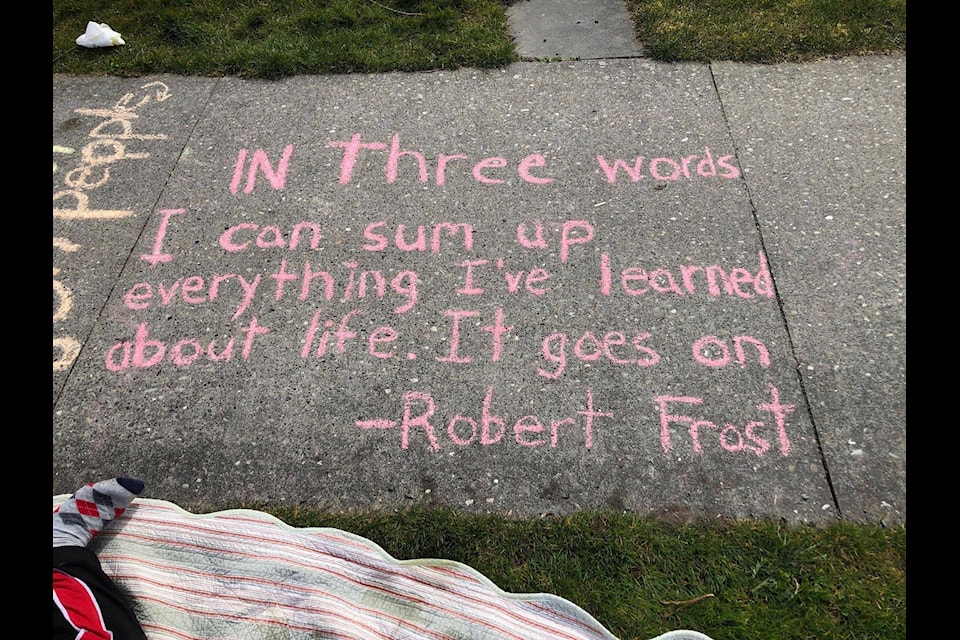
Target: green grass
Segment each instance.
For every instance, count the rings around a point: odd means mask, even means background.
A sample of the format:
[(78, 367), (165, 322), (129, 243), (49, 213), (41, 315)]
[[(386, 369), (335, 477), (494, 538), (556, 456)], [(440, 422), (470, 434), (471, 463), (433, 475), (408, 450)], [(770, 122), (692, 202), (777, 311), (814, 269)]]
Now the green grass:
[[(272, 78), (301, 74), (402, 71), (501, 66), (515, 60), (514, 47), (507, 30), (504, 4), (487, 0), (320, 0), (58, 0), (54, 6), (53, 71), (62, 73), (132, 75), (167, 72), (192, 75), (229, 75)], [(89, 21), (104, 22), (123, 35), (127, 45), (88, 50), (74, 43)]]
[(519, 520), (493, 515), (468, 515), (441, 508), (416, 508), (396, 513), (329, 514), (302, 508), (258, 507), (294, 526), (339, 528), (371, 539), (397, 559), (442, 558), (459, 561), (478, 569), (502, 589), (516, 593), (552, 592), (581, 606), (622, 640), (648, 639), (672, 629), (687, 628), (704, 632), (716, 640), (860, 639), (867, 640), (906, 638), (906, 529), (838, 523), (828, 527), (789, 527), (771, 522), (746, 521), (703, 524), (678, 524), (616, 512), (582, 512), (568, 517)]
[[(52, 64), (54, 73), (136, 76), (154, 73), (272, 78), (303, 74), (438, 70), (463, 67), (498, 68), (518, 60), (508, 26), (506, 10), (511, 0), (59, 0), (54, 3)], [(635, 21), (635, 29), (649, 59), (665, 61), (719, 61), (779, 62), (858, 54), (902, 52), (906, 49), (906, 0), (626, 0)], [(124, 37), (126, 45), (86, 50), (75, 43), (90, 21), (107, 23)]]
[(686, 0), (627, 0), (636, 24), (638, 36), (650, 58), (663, 61), (708, 61), (723, 60), (770, 63), (792, 61), (807, 61), (820, 58), (906, 51), (906, 0), (709, 0), (701, 2)]

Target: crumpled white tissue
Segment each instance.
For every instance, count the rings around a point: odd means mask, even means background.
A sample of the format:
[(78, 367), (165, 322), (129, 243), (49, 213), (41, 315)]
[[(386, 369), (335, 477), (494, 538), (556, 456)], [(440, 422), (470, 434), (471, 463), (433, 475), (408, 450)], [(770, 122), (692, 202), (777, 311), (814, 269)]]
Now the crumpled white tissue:
[(88, 22), (86, 32), (75, 40), (77, 44), (88, 48), (105, 47), (125, 44), (125, 42), (119, 33), (113, 30), (110, 26), (105, 23), (98, 23), (91, 21)]

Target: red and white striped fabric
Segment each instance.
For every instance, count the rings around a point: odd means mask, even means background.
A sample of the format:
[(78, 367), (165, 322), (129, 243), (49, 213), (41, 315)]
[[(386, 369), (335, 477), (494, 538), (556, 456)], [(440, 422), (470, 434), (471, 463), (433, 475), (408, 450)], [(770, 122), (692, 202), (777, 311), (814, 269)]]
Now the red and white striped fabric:
[[(334, 528), (294, 528), (266, 513), (250, 510), (232, 510), (209, 514), (192, 514), (169, 502), (141, 498), (92, 542), (105, 571), (135, 598), (143, 628), (150, 640), (292, 640), (326, 638), (342, 640), (616, 640), (614, 636), (580, 607), (551, 594), (513, 594), (502, 591), (476, 570), (461, 563), (434, 559), (398, 561), (370, 540)], [(660, 636), (658, 640), (710, 640), (701, 634), (679, 631)], [(68, 497), (56, 496), (54, 506)]]

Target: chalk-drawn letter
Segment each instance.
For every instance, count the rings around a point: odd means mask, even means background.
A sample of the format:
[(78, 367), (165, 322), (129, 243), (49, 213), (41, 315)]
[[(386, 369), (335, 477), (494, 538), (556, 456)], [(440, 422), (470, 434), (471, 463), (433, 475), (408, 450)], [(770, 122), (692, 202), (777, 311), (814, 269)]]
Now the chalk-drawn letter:
[[(294, 148), (292, 144), (285, 147), (275, 172), (266, 153), (261, 149), (257, 149), (254, 153), (247, 174), (247, 181), (243, 193), (251, 193), (256, 185), (257, 169), (261, 169), (273, 189), (278, 190), (284, 188), (288, 166)], [(230, 187), (231, 194), (237, 192), (242, 175), (243, 166), (247, 153), (246, 149), (241, 149), (239, 153)]]
[(174, 215), (178, 215), (184, 213), (186, 209), (168, 209), (160, 211), (161, 215), (161, 220), (154, 241), (153, 249), (151, 254), (142, 254), (141, 259), (155, 266), (159, 263), (166, 263), (173, 259), (172, 255), (162, 252), (162, 244), (166, 234), (170, 218)]

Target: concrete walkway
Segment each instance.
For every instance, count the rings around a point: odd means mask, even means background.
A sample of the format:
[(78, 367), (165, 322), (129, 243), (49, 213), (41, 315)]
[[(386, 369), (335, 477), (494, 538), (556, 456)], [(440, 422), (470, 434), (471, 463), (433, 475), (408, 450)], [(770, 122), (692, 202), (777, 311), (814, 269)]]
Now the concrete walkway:
[[(564, 38), (569, 47), (535, 48), (537, 13), (553, 2), (515, 4), (513, 22), (525, 60), (502, 70), (303, 77), (274, 82), (158, 75), (135, 79), (53, 76), (54, 323), (53, 420), (55, 493), (68, 493), (87, 481), (119, 474), (144, 478), (148, 495), (206, 511), (238, 501), (310, 505), (330, 509), (403, 507), (427, 501), (469, 511), (531, 516), (606, 507), (683, 519), (720, 516), (777, 518), (791, 523), (836, 521), (906, 523), (905, 421), (905, 56), (856, 57), (801, 65), (665, 64), (644, 59), (636, 41), (594, 60), (586, 38)], [(572, 3), (573, 31), (608, 25), (597, 3)]]
[(519, 55), (528, 60), (629, 58), (642, 56), (642, 46), (635, 37), (629, 12), (621, 0), (523, 0), (508, 7), (508, 17)]

